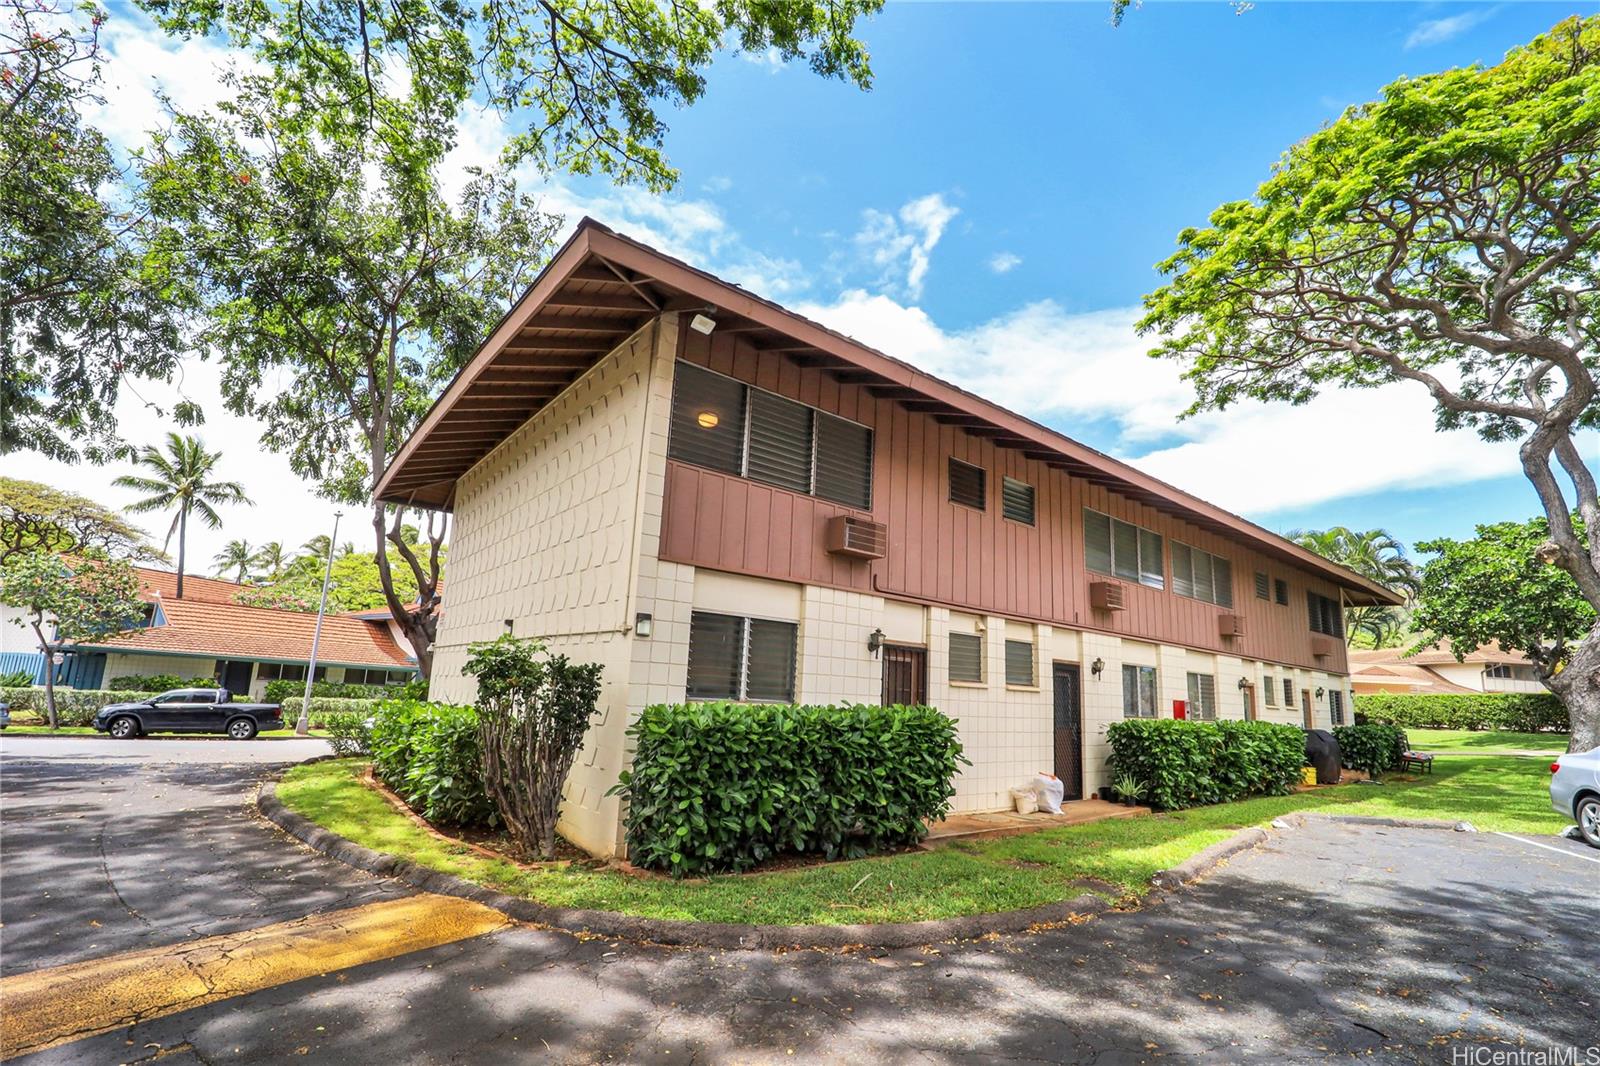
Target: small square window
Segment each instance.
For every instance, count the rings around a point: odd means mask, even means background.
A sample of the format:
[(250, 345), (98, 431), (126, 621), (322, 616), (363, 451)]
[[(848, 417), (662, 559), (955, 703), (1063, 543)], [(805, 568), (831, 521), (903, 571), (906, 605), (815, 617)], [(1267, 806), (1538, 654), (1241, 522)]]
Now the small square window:
[(1008, 519), (1031, 526), (1035, 524), (1035, 486), (1005, 476), (1002, 483), (1002, 494), (1003, 516)]
[(1010, 685), (1031, 687), (1036, 684), (1034, 646), (1033, 642), (1007, 639), (1005, 643), (1006, 684)]
[(1280, 605), (1289, 605), (1289, 594), (1287, 582), (1283, 579), (1274, 579), (1274, 598), (1276, 603)]
[(980, 510), (986, 509), (986, 471), (980, 467), (951, 458), (948, 461), (949, 501)]
[(1263, 572), (1256, 572), (1254, 575), (1254, 588), (1256, 597), (1265, 600), (1270, 600), (1271, 593), (1269, 576)]
[(978, 683), (983, 683), (983, 638), (979, 635), (970, 633), (952, 632), (949, 635), (949, 658), (948, 673), (951, 681)]

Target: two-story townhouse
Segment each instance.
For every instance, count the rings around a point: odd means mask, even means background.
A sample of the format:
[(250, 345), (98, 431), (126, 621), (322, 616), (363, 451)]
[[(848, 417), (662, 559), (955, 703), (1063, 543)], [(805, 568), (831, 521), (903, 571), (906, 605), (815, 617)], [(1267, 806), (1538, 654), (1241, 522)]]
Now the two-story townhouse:
[(628, 722), (648, 703), (687, 700), (929, 702), (957, 718), (970, 765), (956, 782), (958, 810), (1003, 808), (1010, 788), (1050, 770), (1078, 797), (1105, 782), (1106, 725), (1127, 716), (1253, 717), (1322, 727), (1342, 721), (1350, 702), (1341, 605), (1396, 603), (1390, 592), (1265, 530), (1059, 434), (586, 219), (437, 402), (381, 479), (380, 499), (454, 512), (450, 588), (434, 654), (433, 697), (470, 701), (475, 687), (461, 672), (469, 644), (510, 631), (605, 667), (601, 708), (568, 785), (562, 832), (596, 854), (622, 849), (620, 800), (607, 794), (629, 759)]

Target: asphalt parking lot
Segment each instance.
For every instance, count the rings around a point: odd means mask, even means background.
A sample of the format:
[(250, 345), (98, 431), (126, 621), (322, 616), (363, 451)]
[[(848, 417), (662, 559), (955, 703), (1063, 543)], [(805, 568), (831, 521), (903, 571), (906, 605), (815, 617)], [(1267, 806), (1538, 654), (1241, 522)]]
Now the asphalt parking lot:
[[(1322, 1062), (1335, 1057), (1387, 1062), (1449, 1063), (1452, 1047), (1572, 1047), (1600, 1043), (1594, 961), (1600, 920), (1600, 855), (1570, 840), (1310, 822), (1236, 858), (1195, 885), (1135, 911), (1026, 935), (885, 952), (741, 952), (663, 948), (520, 927), (266, 989), (90, 1037), (15, 1061), (44, 1063), (309, 1061), (362, 1063), (611, 1062)], [(225, 744), (210, 761), (151, 761), (90, 753), (57, 757), (15, 741), (0, 756), (0, 862), (5, 870), (0, 951), (5, 975), (403, 894), (408, 890), (311, 854), (252, 815), (248, 799), (267, 764), (224, 761)]]

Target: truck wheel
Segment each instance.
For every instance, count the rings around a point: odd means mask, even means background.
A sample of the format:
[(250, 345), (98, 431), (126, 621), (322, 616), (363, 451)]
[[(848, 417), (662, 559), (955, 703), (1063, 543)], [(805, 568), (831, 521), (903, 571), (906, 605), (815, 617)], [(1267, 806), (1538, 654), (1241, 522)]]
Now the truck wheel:
[(229, 722), (227, 726), (227, 734), (231, 739), (240, 740), (248, 740), (256, 736), (258, 729), (256, 724), (252, 719), (240, 717)]
[(120, 716), (113, 719), (108, 725), (107, 732), (113, 739), (128, 739), (139, 735), (138, 723), (134, 718), (126, 716)]

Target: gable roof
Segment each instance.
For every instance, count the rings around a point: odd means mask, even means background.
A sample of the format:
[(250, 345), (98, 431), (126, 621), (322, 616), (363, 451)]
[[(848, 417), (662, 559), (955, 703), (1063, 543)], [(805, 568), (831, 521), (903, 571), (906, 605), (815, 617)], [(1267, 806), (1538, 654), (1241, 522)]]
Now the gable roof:
[[(189, 601), (230, 604), (234, 602), (234, 596), (247, 586), (223, 579), (205, 577), (184, 573), (184, 600)], [(135, 567), (140, 581), (142, 597), (148, 600), (158, 594), (164, 602), (177, 599), (177, 572), (147, 567)]]
[(1503, 648), (1497, 643), (1485, 645), (1470, 650), (1458, 661), (1449, 638), (1439, 638), (1438, 648), (1426, 648), (1410, 653), (1401, 648), (1391, 648), (1372, 650), (1352, 650), (1349, 654), (1351, 663), (1407, 663), (1418, 666), (1469, 664), (1503, 664), (1526, 665), (1531, 662), (1524, 653)]
[(586, 218), (440, 396), (385, 471), (374, 495), (385, 502), (451, 510), (456, 480), (628, 336), (662, 313), (703, 311), (715, 317), (719, 330), (736, 330), (757, 349), (778, 349), (797, 364), (819, 367), (839, 379), (977, 435), (1193, 524), (1242, 542), (1265, 554), (1340, 585), (1353, 605), (1401, 604), (1395, 593), (1261, 527), (1063, 435), (740, 288)]
[(1428, 693), (1462, 693), (1474, 690), (1447, 680), (1427, 667), (1401, 662), (1360, 662), (1357, 651), (1350, 651), (1351, 685), (1372, 684), (1394, 685), (1405, 684), (1413, 691)]

